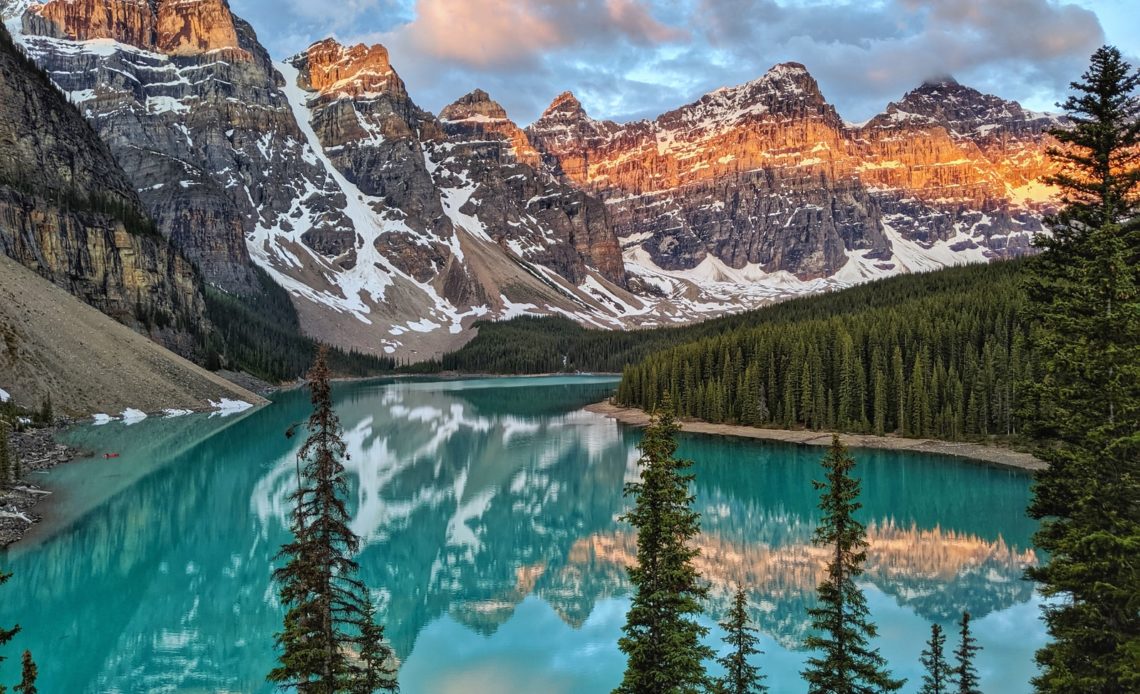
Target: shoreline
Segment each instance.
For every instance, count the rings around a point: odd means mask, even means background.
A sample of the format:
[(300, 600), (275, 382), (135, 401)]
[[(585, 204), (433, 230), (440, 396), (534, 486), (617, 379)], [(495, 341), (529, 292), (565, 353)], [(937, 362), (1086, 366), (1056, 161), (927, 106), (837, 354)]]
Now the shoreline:
[[(1000, 467), (1032, 472), (1044, 469), (1046, 464), (1032, 455), (1002, 447), (970, 442), (952, 442), (929, 439), (916, 439), (865, 434), (841, 434), (840, 439), (847, 447), (907, 451), (946, 455)], [(682, 432), (764, 440), (815, 446), (826, 446), (831, 444), (832, 432), (807, 430), (766, 429), (739, 425), (711, 424), (706, 422), (677, 420)], [(628, 425), (643, 427), (649, 423), (650, 416), (641, 409), (614, 405), (609, 400), (585, 406), (587, 411), (609, 417)]]
[(55, 437), (57, 433), (75, 422), (62, 422), (49, 427), (10, 434), (10, 442), (14, 455), (19, 457), (22, 467), (22, 477), (12, 488), (0, 490), (0, 551), (21, 540), (27, 532), (42, 520), (42, 516), (34, 511), (35, 507), (53, 494), (28, 480), (32, 474), (41, 473), (83, 457), (83, 452), (56, 442)]

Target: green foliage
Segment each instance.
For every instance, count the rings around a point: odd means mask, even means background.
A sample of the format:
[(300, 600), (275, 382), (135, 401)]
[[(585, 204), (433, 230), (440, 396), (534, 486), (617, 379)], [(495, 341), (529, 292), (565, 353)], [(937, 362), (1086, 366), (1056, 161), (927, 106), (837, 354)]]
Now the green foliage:
[(351, 557), (359, 550), (359, 539), (348, 526), (349, 519), (343, 498), (348, 492), (342, 461), (346, 454), (338, 417), (332, 407), (329, 373), (323, 348), (308, 376), (313, 411), (308, 421), (309, 436), (298, 454), (298, 488), (289, 495), (295, 507), (291, 520), (293, 540), (282, 547), (279, 557), (287, 561), (273, 573), (286, 609), (283, 631), (276, 635), (280, 663), (268, 676), (269, 681), (296, 688), (300, 693), (331, 694), (398, 690), (394, 672), (384, 669), (391, 660), (391, 651), (383, 641), (383, 630), (376, 622), (366, 587), (355, 577), (359, 567)]
[(25, 650), (22, 656), (22, 671), (21, 682), (13, 688), (15, 693), (22, 694), (37, 694), (38, 690), (35, 685), (38, 674), (37, 668), (29, 651)]
[(878, 633), (870, 619), (865, 597), (854, 582), (862, 573), (868, 545), (864, 526), (853, 515), (860, 509), (860, 480), (851, 476), (856, 463), (836, 434), (831, 446), (822, 461), (826, 481), (813, 483), (821, 492), (819, 504), (823, 517), (813, 536), (814, 544), (832, 549), (833, 554), (827, 566), (826, 577), (818, 588), (819, 605), (809, 609), (814, 633), (806, 639), (805, 648), (820, 652), (809, 659), (802, 675), (809, 682), (809, 694), (855, 694), (897, 691), (905, 681), (892, 679), (882, 656), (868, 644)]
[(1132, 692), (1140, 690), (1140, 575), (1134, 564), (1140, 552), (1140, 211), (1140, 103), (1135, 96), (1140, 77), (1113, 47), (1099, 49), (1065, 106), (1074, 128), (1055, 134), (1064, 146), (1052, 153), (1063, 169), (1052, 181), (1064, 191), (1062, 212), (1049, 221), (1054, 236), (1037, 240), (1045, 251), (1031, 263), (1027, 280), (1032, 350), (1041, 357), (1028, 378), (1033, 434), (1046, 441), (1038, 455), (1050, 465), (1037, 476), (1030, 515), (1043, 521), (1034, 541), (1047, 555), (1047, 563), (1028, 571), (1051, 600), (1042, 608), (1051, 639), (1036, 655), (1042, 672), (1033, 680), (1038, 692)]
[[(0, 628), (0, 647), (8, 644), (20, 630), (19, 624), (9, 629)], [(31, 660), (29, 652), (25, 651), (24, 656), (24, 681), (27, 682), (29, 673), (28, 666)], [(11, 578), (11, 574), (0, 571), (0, 588)], [(35, 674), (35, 668), (33, 663), (30, 670), (32, 688), (27, 694), (35, 694), (34, 684)], [(7, 688), (0, 683), (0, 694), (5, 694)], [(22, 681), (21, 685), (17, 685), (16, 689), (17, 693), (21, 691)], [(0, 656), (0, 663), (6, 659), (2, 656)]]
[(1031, 363), (1020, 314), (1025, 296), (1019, 279), (1022, 263), (1012, 262), (950, 269), (927, 275), (899, 277), (833, 294), (779, 305), (755, 314), (764, 318), (759, 325), (739, 328), (657, 353), (624, 370), (616, 399), (621, 403), (651, 409), (668, 394), (682, 416), (718, 423), (885, 433), (956, 440), (1018, 433), (1021, 383)]
[(37, 425), (46, 426), (51, 426), (54, 422), (54, 412), (50, 394), (43, 399), (40, 409), (36, 411), (32, 418)]
[(715, 694), (763, 694), (769, 690), (761, 683), (764, 678), (758, 667), (749, 662), (749, 658), (763, 653), (756, 646), (758, 640), (755, 634), (756, 630), (750, 626), (746, 606), (746, 596), (743, 587), (738, 587), (731, 608), (720, 625), (725, 632), (725, 641), (730, 650), (717, 661), (725, 669), (725, 675), (716, 682), (713, 690)]
[(391, 649), (385, 644), (383, 630), (377, 618), (376, 610), (370, 594), (365, 592), (357, 645), (359, 656), (353, 694), (370, 694), (375, 691), (396, 689), (396, 670)]
[(0, 488), (4, 488), (13, 480), (14, 468), (14, 455), (9, 436), (9, 429), (7, 424), (0, 418)]
[(945, 643), (945, 635), (940, 625), (931, 624), (931, 635), (926, 647), (921, 654), (920, 661), (925, 669), (923, 677), (923, 685), (918, 694), (949, 694), (952, 678), (952, 671), (945, 657), (944, 651)]
[(637, 531), (637, 564), (627, 568), (635, 592), (618, 647), (629, 657), (623, 680), (615, 692), (622, 694), (685, 694), (703, 691), (708, 684), (702, 661), (714, 653), (700, 641), (708, 631), (695, 620), (701, 609), (698, 601), (707, 596), (707, 589), (692, 562), (700, 553), (690, 543), (699, 533), (699, 514), (691, 510), (694, 497), (688, 489), (693, 477), (685, 472), (691, 463), (675, 458), (677, 425), (667, 409), (654, 417), (641, 442), (641, 481), (626, 483), (625, 496), (634, 498), (634, 507), (621, 518)]
[(974, 657), (980, 649), (970, 631), (970, 616), (969, 612), (963, 612), (959, 624), (959, 643), (954, 652), (956, 663), (952, 671), (952, 680), (956, 694), (981, 694), (977, 672), (973, 663)]
[[(213, 287), (206, 288), (207, 315), (217, 332), (210, 338), (204, 350), (219, 365), (223, 360), (228, 367), (245, 371), (271, 382), (281, 382), (301, 377), (315, 357), (318, 349), (318, 342), (302, 334), (296, 312), (287, 292), (261, 269), (254, 267), (261, 289), (255, 296), (237, 296)], [(391, 371), (396, 367), (394, 359), (328, 348), (328, 365), (335, 374), (347, 376), (368, 376)]]
[[(513, 374), (585, 371), (594, 372), (619, 372), (628, 365), (640, 362), (653, 353), (677, 346), (765, 325), (797, 323), (898, 306), (907, 301), (933, 295), (947, 295), (969, 290), (979, 283), (999, 282), (1001, 292), (1020, 290), (1005, 276), (1016, 274), (1020, 262), (999, 264), (995, 270), (974, 266), (914, 275), (903, 275), (831, 293), (794, 299), (764, 308), (684, 326), (624, 331), (586, 329), (564, 317), (523, 317), (506, 321), (477, 323), (478, 335), (463, 348), (440, 359), (407, 367), (408, 371), (430, 373), (442, 371)], [(770, 398), (783, 395), (769, 392)]]

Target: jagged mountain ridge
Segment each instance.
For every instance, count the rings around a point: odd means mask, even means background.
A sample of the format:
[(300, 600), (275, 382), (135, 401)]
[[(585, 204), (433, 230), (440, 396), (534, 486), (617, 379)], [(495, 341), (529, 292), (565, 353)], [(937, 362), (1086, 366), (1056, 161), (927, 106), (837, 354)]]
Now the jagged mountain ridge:
[(745, 85), (717, 90), (688, 105), (653, 119), (624, 124), (592, 120), (572, 94), (562, 93), (527, 131), (549, 167), (563, 179), (601, 195), (610, 207), (630, 260), (669, 271), (689, 271), (706, 276), (723, 266), (753, 277), (787, 270), (802, 280), (854, 274), (870, 277), (881, 272), (922, 269), (942, 264), (959, 252), (963, 261), (1024, 253), (1032, 234), (1041, 230), (1038, 205), (1047, 191), (1037, 182), (1046, 172), (1047, 130), (1060, 124), (1056, 117), (1028, 112), (1017, 105), (946, 80), (922, 85), (863, 126), (844, 124), (802, 64), (784, 63)]
[(595, 326), (624, 327), (688, 321), (894, 273), (1019, 254), (1039, 227), (1044, 131), (1057, 121), (963, 87), (961, 104), (915, 91), (861, 128), (844, 123), (801, 64), (783, 64), (744, 86), (722, 89), (651, 121), (623, 124), (592, 120), (571, 93), (560, 96), (537, 122), (522, 130), (488, 94), (477, 89), (434, 116), (415, 105), (383, 46), (345, 46), (325, 40), (274, 66), (249, 26), (233, 15), (224, 0), (56, 0), (29, 8), (26, 0), (0, 0), (6, 20), (22, 32), (21, 42), (86, 112), (120, 160), (161, 229), (196, 261), (210, 282), (239, 293), (246, 290), (251, 259), (291, 292), (307, 333), (341, 346), (417, 359), (463, 344), (475, 319), (528, 313), (565, 315)]

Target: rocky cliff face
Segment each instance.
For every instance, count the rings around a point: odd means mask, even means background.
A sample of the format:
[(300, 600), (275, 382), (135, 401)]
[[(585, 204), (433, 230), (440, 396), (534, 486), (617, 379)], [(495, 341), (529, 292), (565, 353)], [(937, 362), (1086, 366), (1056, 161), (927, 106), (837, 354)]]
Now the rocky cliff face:
[(1018, 104), (962, 86), (951, 78), (926, 82), (859, 128), (854, 137), (863, 154), (857, 173), (874, 192), (887, 214), (890, 226), (905, 238), (927, 245), (951, 241), (951, 250), (980, 248), (1000, 256), (1027, 252), (1031, 235), (1041, 229), (1039, 219), (1051, 192), (1039, 181), (1052, 171), (1045, 150), (1055, 141), (1046, 133), (1062, 123), (1056, 116), (1026, 111)]
[(206, 326), (200, 280), (192, 266), (150, 227), (138, 198), (104, 143), (42, 73), (17, 51), (6, 30), (0, 27), (0, 146), (5, 154), (0, 160), (0, 251), (123, 323), (152, 333), (159, 341), (187, 355), (195, 345), (189, 326)]
[(514, 156), (528, 143), (514, 124), (511, 154), (483, 136), (449, 136), (438, 119), (414, 105), (382, 46), (342, 46), (334, 41), (322, 41), (283, 65), (273, 65), (250, 27), (232, 14), (224, 0), (54, 0), (39, 6), (20, 0), (0, 0), (5, 22), (19, 30), (19, 40), (73, 102), (78, 104), (110, 147), (162, 233), (198, 265), (209, 282), (235, 293), (257, 291), (249, 264), (260, 264), (293, 295), (305, 332), (351, 349), (420, 358), (464, 342), (475, 319), (524, 312), (582, 314), (613, 322), (639, 299), (625, 292), (625, 269), (605, 208), (587, 194), (555, 183)]
[[(540, 159), (523, 132), (485, 92), (474, 92), (446, 109), (439, 119), (415, 105), (382, 46), (345, 46), (326, 39), (281, 65), (293, 110), (315, 153), (341, 181), (349, 202), (348, 225), (290, 239), (316, 251), (337, 269), (328, 276), (327, 301), (362, 318), (381, 317), (392, 326), (381, 342), (386, 350), (417, 349), (417, 333), (447, 332), (459, 336), (475, 318), (528, 311), (597, 314), (614, 318), (621, 303), (638, 299), (626, 293), (626, 277), (620, 250), (605, 207), (591, 195), (562, 184), (536, 167)], [(286, 263), (268, 259), (279, 274), (297, 275)], [(269, 245), (283, 248), (280, 234)], [(368, 295), (355, 304), (362, 289)]]
[(55, 0), (20, 11), (19, 0), (8, 0), (6, 13), (21, 30), (20, 40), (36, 61), (50, 72), (54, 81), (87, 115), (119, 161), (162, 233), (200, 267), (209, 281), (230, 291), (249, 292), (255, 287), (244, 236), (258, 227), (284, 226), (304, 203), (306, 194), (315, 189), (335, 201), (324, 172), (306, 161), (301, 152), (301, 135), (279, 90), (280, 79), (249, 26), (233, 16), (223, 0)]
[(540, 155), (530, 144), (524, 131), (508, 118), (504, 109), (485, 92), (476, 90), (441, 110), (441, 125), (448, 136), (449, 159), (457, 164), (456, 170), (466, 170), (478, 185), (469, 202), (476, 207), (495, 241), (513, 251), (517, 256), (551, 268), (575, 284), (581, 284), (593, 269), (615, 285), (626, 287), (626, 277), (620, 249), (605, 207), (597, 198), (558, 182), (541, 168)]
[(786, 270), (802, 280), (840, 276), (852, 280), (894, 271), (935, 266), (957, 253), (970, 261), (1025, 252), (1031, 234), (1040, 229), (1036, 199), (1048, 194), (1036, 181), (1045, 173), (1046, 130), (1058, 120), (947, 81), (923, 85), (861, 128), (845, 125), (802, 65), (786, 62), (746, 85), (718, 90), (654, 120), (620, 124), (592, 120), (572, 94), (562, 94), (526, 132), (548, 168), (565, 181), (604, 197), (627, 248), (627, 259), (667, 271), (692, 271), (704, 278), (759, 277)]

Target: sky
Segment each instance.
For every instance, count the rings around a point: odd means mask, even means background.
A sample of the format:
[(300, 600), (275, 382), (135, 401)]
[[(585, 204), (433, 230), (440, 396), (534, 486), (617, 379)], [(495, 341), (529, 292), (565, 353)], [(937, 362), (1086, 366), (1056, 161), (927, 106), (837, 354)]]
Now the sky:
[(477, 87), (487, 91), (522, 126), (535, 120), (558, 93), (573, 90), (592, 117), (622, 121), (652, 117), (692, 101), (711, 90), (754, 80), (778, 62), (795, 61), (805, 64), (839, 114), (849, 121), (864, 121), (926, 79), (950, 75), (962, 83), (1038, 110), (1054, 110), (1097, 46), (1115, 44), (1134, 65), (1140, 65), (1140, 0), (429, 0), (229, 0), (233, 11), (250, 22), (275, 59), (287, 57), (330, 35), (345, 43), (383, 43), (416, 104), (434, 112)]

